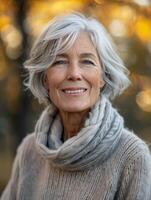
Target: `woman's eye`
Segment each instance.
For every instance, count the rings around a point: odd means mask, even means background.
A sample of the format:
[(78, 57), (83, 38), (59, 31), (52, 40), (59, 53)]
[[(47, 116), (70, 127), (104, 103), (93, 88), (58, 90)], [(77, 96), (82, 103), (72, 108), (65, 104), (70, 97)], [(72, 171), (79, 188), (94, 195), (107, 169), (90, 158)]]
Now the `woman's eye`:
[(88, 65), (95, 65), (95, 63), (93, 61), (89, 60), (83, 60), (82, 63)]
[(52, 65), (53, 66), (58, 65), (62, 65), (67, 63), (67, 61), (65, 60), (59, 60), (55, 61)]

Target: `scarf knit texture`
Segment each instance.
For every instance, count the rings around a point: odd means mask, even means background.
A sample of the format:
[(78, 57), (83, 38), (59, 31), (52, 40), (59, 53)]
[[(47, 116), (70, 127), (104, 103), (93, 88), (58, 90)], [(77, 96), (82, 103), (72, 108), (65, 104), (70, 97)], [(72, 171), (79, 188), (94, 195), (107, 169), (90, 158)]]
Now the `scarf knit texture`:
[(85, 122), (84, 127), (78, 132), (76, 136), (70, 138), (64, 142), (61, 140), (63, 132), (63, 128), (60, 116), (56, 108), (52, 105), (48, 106), (41, 115), (36, 125), (34, 133), (27, 136), (19, 147), (16, 156), (10, 180), (2, 195), (1, 200), (74, 200), (151, 200), (151, 156), (147, 145), (133, 133), (124, 128), (123, 119), (109, 101), (106, 97), (102, 96), (91, 110), (88, 117)]

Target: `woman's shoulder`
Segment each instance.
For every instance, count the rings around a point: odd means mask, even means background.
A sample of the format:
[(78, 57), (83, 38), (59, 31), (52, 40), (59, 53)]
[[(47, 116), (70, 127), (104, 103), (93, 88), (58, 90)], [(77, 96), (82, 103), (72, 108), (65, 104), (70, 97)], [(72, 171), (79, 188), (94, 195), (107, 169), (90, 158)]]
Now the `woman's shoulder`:
[(132, 131), (128, 130), (129, 129), (125, 129), (124, 128), (123, 133), (121, 137), (121, 141), (123, 145), (126, 145), (126, 147), (131, 147), (131, 150), (140, 151), (140, 152), (145, 151), (150, 152), (149, 147), (149, 141), (147, 145), (147, 140), (146, 142)]
[(25, 136), (20, 144), (17, 149), (16, 156), (20, 157), (20, 160), (22, 160), (26, 157), (32, 153), (30, 152), (34, 152), (33, 150), (35, 147), (35, 138), (34, 133), (31, 133)]
[(121, 159), (127, 162), (129, 161), (129, 162), (140, 159), (148, 160), (151, 166), (151, 155), (149, 147), (149, 144), (148, 144), (140, 138), (133, 132), (127, 129), (124, 129), (121, 137), (120, 144), (117, 150), (120, 153)]
[(27, 148), (29, 149), (29, 147), (30, 147), (34, 144), (35, 140), (35, 138), (34, 133), (31, 133), (27, 135), (22, 139), (22, 141), (18, 147), (17, 151), (19, 151), (23, 150)]

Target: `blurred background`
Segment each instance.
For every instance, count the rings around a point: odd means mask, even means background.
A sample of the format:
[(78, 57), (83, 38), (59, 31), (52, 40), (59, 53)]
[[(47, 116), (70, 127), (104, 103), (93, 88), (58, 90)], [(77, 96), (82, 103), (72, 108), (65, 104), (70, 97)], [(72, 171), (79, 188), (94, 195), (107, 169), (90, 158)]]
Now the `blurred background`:
[(39, 115), (43, 108), (32, 96), (30, 92), (26, 90), (22, 83), (25, 78), (25, 72), (23, 68), (23, 63), (26, 59), (29, 53), (32, 44), (36, 37), (47, 23), (51, 19), (58, 14), (70, 11), (79, 11), (87, 15), (95, 17), (103, 23), (112, 36), (118, 48), (119, 53), (131, 73), (130, 77), (132, 84), (126, 92), (114, 101), (114, 105), (118, 108), (119, 112), (124, 116), (126, 126), (147, 142), (150, 147), (151, 140), (151, 102), (151, 1), (147, 0), (74, 0), (0, 0), (0, 193), (4, 188), (9, 178), (16, 149), (23, 137), (34, 130), (34, 127)]

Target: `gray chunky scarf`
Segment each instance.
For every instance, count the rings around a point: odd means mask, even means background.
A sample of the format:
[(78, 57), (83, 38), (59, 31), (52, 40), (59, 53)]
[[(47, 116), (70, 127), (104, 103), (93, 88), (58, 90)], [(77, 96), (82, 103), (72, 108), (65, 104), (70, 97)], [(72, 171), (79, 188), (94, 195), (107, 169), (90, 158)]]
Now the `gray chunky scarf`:
[(102, 96), (91, 110), (88, 117), (85, 122), (84, 126), (77, 135), (67, 140), (63, 143), (61, 140), (61, 138), (63, 131), (62, 123), (57, 110), (54, 106), (50, 106), (45, 109), (39, 119), (36, 125), (35, 132), (36, 142), (36, 146), (38, 151), (43, 157), (47, 159), (54, 165), (66, 170), (81, 170), (93, 167), (93, 166), (103, 162), (110, 156), (118, 145), (123, 128), (123, 119), (118, 113), (115, 108), (113, 108), (109, 100)]

